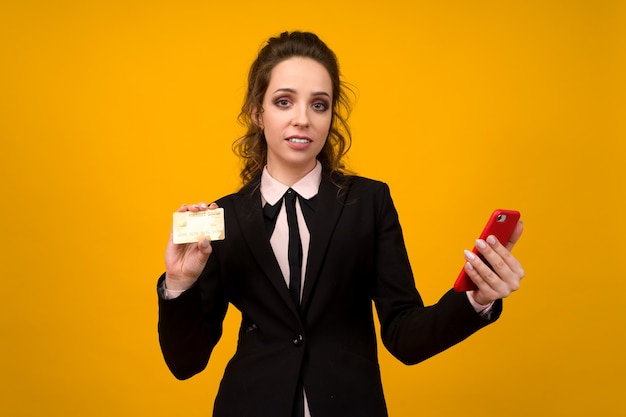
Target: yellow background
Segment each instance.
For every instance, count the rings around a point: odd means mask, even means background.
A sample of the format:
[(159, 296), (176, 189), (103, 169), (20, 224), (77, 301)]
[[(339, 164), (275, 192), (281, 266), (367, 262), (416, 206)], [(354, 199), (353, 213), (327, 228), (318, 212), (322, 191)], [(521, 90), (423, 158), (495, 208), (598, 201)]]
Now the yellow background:
[(3, 1), (0, 5), (0, 154), (2, 251), (0, 293), (0, 414), (8, 416), (208, 416), (224, 366), (235, 348), (238, 316), (230, 310), (224, 335), (205, 372), (183, 383), (174, 379), (164, 365), (157, 342), (155, 281), (161, 272), (171, 213), (183, 202), (210, 201), (238, 189), (238, 166), (229, 146), (241, 131), (235, 120), (241, 104), (247, 69), (265, 39), (284, 30), (303, 29), (317, 32), (339, 56), (344, 76), (359, 92), (352, 120), (354, 142), (348, 163), (357, 173), (388, 182), (401, 217), (419, 290), (429, 304), (450, 287), (463, 262), (462, 249), (471, 247), (492, 208), (515, 208), (522, 211), (526, 232), (514, 251), (528, 272), (521, 290), (506, 301), (502, 319), (456, 347), (415, 367), (405, 367), (381, 350), (380, 358), (390, 416), (438, 415), (443, 416), (625, 416), (625, 234), (626, 131), (625, 126), (625, 7), (621, 1), (423, 1), (389, 0), (381, 2), (321, 0), (314, 2), (248, 1)]

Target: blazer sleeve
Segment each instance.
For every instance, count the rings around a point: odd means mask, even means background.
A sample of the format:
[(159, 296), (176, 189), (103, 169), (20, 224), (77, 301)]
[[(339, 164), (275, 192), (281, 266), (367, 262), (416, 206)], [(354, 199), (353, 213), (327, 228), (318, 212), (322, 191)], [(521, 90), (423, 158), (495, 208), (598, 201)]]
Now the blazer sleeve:
[(416, 288), (397, 212), (392, 201), (388, 186), (384, 184), (378, 198), (378, 212), (376, 216), (377, 241), (376, 254), (376, 274), (374, 290), (374, 300), (381, 325), (381, 336), (384, 344), (391, 354), (406, 364), (414, 364), (424, 360), (460, 342), (481, 328), (495, 321), (500, 315), (502, 308), (502, 300), (497, 300), (489, 317), (483, 317), (475, 311), (464, 292), (460, 293), (450, 289), (435, 305), (425, 306)]
[[(212, 351), (222, 335), (222, 325), (228, 306), (228, 301), (225, 295), (220, 282), (217, 264), (211, 255), (202, 274), (193, 286), (178, 297), (170, 300), (166, 300), (159, 296), (159, 315), (158, 328), (160, 345), (166, 364), (174, 376), (179, 379), (187, 379), (205, 369)], [(163, 283), (165, 273), (158, 280), (158, 288)]]

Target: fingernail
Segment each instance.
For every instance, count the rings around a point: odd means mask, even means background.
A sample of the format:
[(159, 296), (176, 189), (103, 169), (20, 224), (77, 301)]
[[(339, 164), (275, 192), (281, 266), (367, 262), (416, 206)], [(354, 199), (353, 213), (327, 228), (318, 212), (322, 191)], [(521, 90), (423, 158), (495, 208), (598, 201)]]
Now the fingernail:
[(485, 249), (487, 246), (484, 240), (480, 239), (477, 239), (476, 242), (476, 246), (481, 249)]
[(204, 237), (201, 243), (201, 244), (203, 248), (207, 248), (209, 246), (210, 242), (206, 237)]
[(488, 239), (486, 239), (489, 244), (492, 245), (496, 244), (497, 240), (493, 235), (491, 235), (486, 238)]
[(200, 207), (203, 209), (206, 209), (208, 207), (206, 203), (202, 203), (201, 205), (200, 203)]
[(475, 255), (470, 251), (468, 250), (464, 250), (464, 255), (467, 260), (473, 260), (475, 259)]

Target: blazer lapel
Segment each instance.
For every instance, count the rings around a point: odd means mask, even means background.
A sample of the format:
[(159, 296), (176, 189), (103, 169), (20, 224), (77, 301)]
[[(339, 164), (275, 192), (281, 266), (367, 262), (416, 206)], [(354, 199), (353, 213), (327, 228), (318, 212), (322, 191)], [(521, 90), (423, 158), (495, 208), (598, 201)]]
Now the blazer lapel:
[(261, 205), (261, 198), (258, 179), (246, 186), (233, 196), (234, 208), (235, 215), (239, 223), (242, 235), (261, 269), (276, 289), (283, 299), (297, 315), (297, 309), (293, 302), (268, 238), (265, 227), (263, 213)]
[(306, 311), (306, 308), (311, 299), (312, 293), (319, 276), (320, 270), (325, 258), (328, 247), (346, 200), (347, 190), (341, 190), (335, 185), (324, 175), (323, 175), (318, 194), (316, 198), (316, 212), (311, 229), (311, 238), (307, 263), (302, 300), (302, 311)]

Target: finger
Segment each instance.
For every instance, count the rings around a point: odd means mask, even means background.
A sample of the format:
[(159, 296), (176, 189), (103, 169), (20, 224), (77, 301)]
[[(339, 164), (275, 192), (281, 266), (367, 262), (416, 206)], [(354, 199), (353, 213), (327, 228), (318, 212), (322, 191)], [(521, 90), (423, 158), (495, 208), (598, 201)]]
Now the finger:
[(198, 202), (200, 203), (193, 204), (189, 206), (189, 210), (193, 212), (204, 211), (210, 208), (208, 207), (211, 207), (204, 202)]
[(489, 236), (486, 241), (477, 240), (477, 248), (486, 261), (490, 264), (495, 276), (487, 278), (494, 279), (495, 284), (495, 277), (502, 285), (496, 284), (491, 286), (497, 289), (502, 297), (508, 296), (511, 292), (516, 291), (520, 288), (520, 280), (524, 277), (524, 272), (518, 260), (510, 253), (506, 247), (502, 246), (494, 236)]
[[(470, 260), (466, 255), (467, 261), (464, 268), (467, 275), (477, 287), (473, 292), (473, 297), (479, 304), (486, 305), (495, 300), (501, 298), (498, 289), (493, 287), (494, 284), (480, 274), (477, 269), (470, 263), (479, 257)], [(483, 272), (494, 274), (487, 266), (487, 271), (483, 269)], [(478, 269), (482, 268), (479, 264)], [(486, 267), (483, 262), (482, 266)]]
[(472, 252), (467, 250), (464, 252), (466, 261), (465, 269), (472, 280), (481, 290), (497, 291), (500, 289), (502, 282), (501, 278), (478, 256)]
[(510, 252), (514, 246), (521, 236), (523, 231), (523, 221), (520, 220), (517, 224), (511, 236), (505, 246)]
[(186, 205), (188, 204), (182, 204), (180, 208), (176, 211), (181, 212), (191, 211), (194, 212), (210, 209), (215, 209), (219, 207), (216, 203), (207, 204), (204, 202), (200, 202), (196, 204)]
[(478, 239), (476, 241), (476, 247), (485, 260), (498, 277), (498, 279), (503, 279), (510, 283), (513, 279), (511, 269), (511, 265), (516, 261), (507, 249), (501, 245), (495, 236), (489, 235), (486, 240)]
[(524, 276), (524, 272), (519, 261), (513, 256), (509, 249), (501, 244), (500, 243), (495, 236), (489, 236), (486, 240), (486, 242), (495, 254), (497, 254), (500, 258), (499, 260), (495, 261), (488, 260), (494, 269), (501, 277), (510, 282), (519, 281)]

